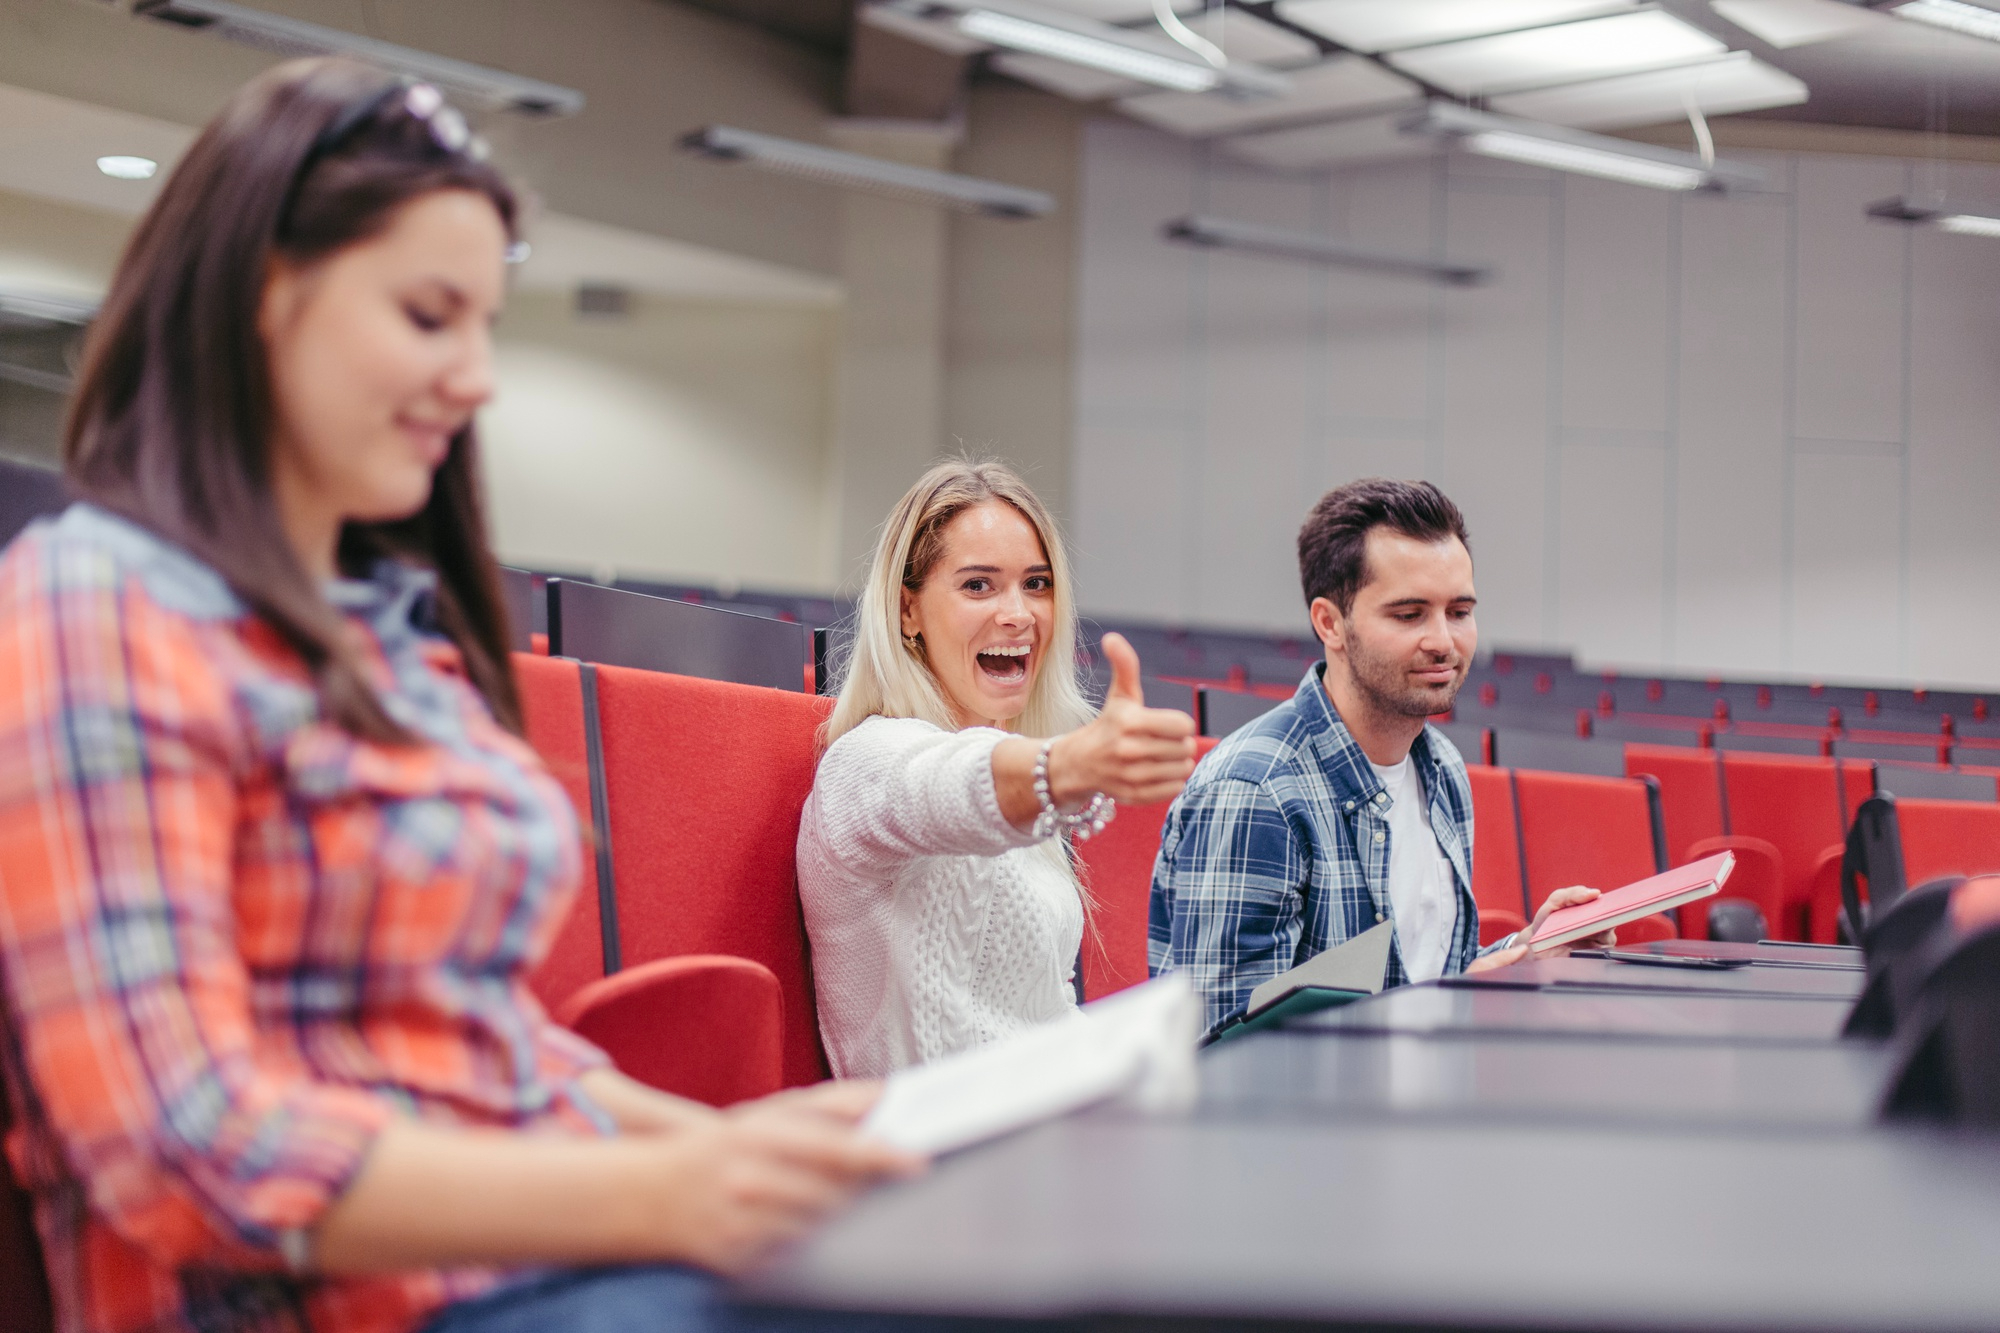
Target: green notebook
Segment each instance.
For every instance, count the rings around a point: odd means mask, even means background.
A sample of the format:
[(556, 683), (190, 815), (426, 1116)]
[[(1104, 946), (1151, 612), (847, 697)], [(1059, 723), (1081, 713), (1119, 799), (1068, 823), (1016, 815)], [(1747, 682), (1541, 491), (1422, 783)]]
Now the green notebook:
[(1220, 1041), (1282, 1025), (1290, 1019), (1380, 993), (1384, 985), (1393, 938), (1393, 923), (1384, 922), (1339, 946), (1322, 953), (1254, 989), (1243, 1014), (1219, 1029), (1209, 1040)]

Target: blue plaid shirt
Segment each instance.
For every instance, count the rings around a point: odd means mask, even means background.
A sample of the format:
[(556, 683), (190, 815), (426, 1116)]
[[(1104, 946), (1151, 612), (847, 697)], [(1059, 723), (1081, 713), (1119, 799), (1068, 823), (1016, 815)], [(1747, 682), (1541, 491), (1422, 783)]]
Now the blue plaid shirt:
[[(1202, 761), (1167, 815), (1155, 868), (1149, 915), (1149, 963), (1152, 973), (1185, 970), (1204, 996), (1211, 1029), (1242, 1009), (1255, 986), (1393, 917), (1389, 887), (1391, 798), (1324, 690), (1322, 662), (1310, 668), (1292, 699), (1229, 736)], [(1410, 751), (1424, 785), (1432, 831), (1454, 872), (1458, 909), (1445, 971), (1461, 972), (1479, 954), (1477, 909), (1470, 891), (1474, 812), (1463, 761), (1449, 740), (1428, 725)], [(1406, 981), (1399, 948), (1392, 951), (1387, 985)]]

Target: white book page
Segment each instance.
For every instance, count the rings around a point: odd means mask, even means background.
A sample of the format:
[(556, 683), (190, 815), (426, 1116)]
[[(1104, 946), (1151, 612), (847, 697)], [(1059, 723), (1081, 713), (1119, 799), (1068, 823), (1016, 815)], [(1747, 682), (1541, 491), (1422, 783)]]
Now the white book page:
[(949, 1152), (1121, 1094), (1130, 1096), (1146, 1109), (1170, 1109), (1191, 1099), (1200, 1019), (1200, 1003), (1184, 977), (1167, 976), (1088, 1006), (1079, 1014), (990, 1045), (896, 1072), (862, 1126), (864, 1134), (922, 1155)]

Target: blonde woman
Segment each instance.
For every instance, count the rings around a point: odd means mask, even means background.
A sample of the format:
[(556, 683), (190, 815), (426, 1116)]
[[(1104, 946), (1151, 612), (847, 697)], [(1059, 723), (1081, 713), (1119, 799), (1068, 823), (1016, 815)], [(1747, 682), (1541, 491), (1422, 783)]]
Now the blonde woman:
[(1099, 830), (1120, 802), (1151, 803), (1177, 795), (1194, 767), (1193, 722), (1183, 713), (1143, 706), (1137, 656), (1121, 637), (1109, 634), (1102, 645), (1115, 677), (1103, 710), (1094, 716), (1076, 678), (1076, 607), (1066, 557), (1048, 511), (1015, 473), (1000, 464), (952, 460), (935, 466), (902, 498), (883, 529), (858, 611), (855, 641), (801, 828), (797, 859), (823, 1038), (837, 1076), (879, 1076), (1064, 1017), (1074, 1011), (1073, 972), (1085, 924), (1083, 894), (1071, 862), (1068, 840)]

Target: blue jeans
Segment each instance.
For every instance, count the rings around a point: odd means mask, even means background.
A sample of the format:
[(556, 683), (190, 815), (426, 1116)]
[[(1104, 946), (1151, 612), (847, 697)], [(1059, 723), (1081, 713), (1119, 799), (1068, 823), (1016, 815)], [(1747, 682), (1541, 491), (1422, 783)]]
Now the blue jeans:
[(556, 1270), (534, 1275), (478, 1298), (448, 1307), (425, 1327), (424, 1333), (682, 1333), (925, 1333), (961, 1326), (954, 1320), (812, 1312), (740, 1309), (729, 1304), (717, 1279), (701, 1270), (648, 1264), (644, 1266)]

